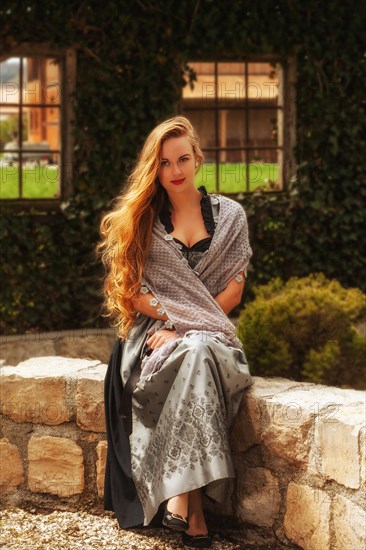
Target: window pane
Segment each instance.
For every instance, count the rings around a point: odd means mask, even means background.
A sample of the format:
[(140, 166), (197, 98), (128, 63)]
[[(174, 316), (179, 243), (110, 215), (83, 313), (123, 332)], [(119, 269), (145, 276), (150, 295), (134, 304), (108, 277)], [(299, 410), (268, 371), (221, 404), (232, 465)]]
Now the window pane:
[(24, 107), (22, 119), (22, 140), (19, 140), (19, 115), (12, 115), (0, 120), (0, 150), (4, 152), (5, 158), (10, 156), (7, 152), (22, 149), (24, 160), (31, 156), (30, 150), (35, 150), (33, 157), (39, 150), (41, 158), (48, 150), (53, 149), (60, 150), (61, 146), (60, 125), (60, 107), (44, 108)]
[(232, 158), (231, 162), (220, 162), (219, 167), (219, 191), (222, 193), (236, 193), (246, 191), (246, 185), (245, 156), (245, 151), (238, 151), (232, 151)]
[(222, 163), (236, 163), (245, 162), (245, 150), (241, 149), (233, 149), (235, 150), (225, 151), (220, 151), (219, 154), (219, 162)]
[[(208, 192), (216, 192), (216, 161), (206, 161), (200, 169), (195, 178), (195, 183), (198, 188), (201, 184), (205, 186)], [(206, 159), (210, 153), (205, 153)]]
[(23, 145), (23, 149), (34, 149), (42, 151), (42, 153), (51, 149), (59, 150), (61, 148), (60, 131), (60, 107), (41, 108), (24, 106), (24, 112), (26, 115), (26, 130), (27, 140)]
[[(205, 164), (196, 179), (197, 185), (204, 183), (209, 191), (218, 191), (224, 193), (237, 193), (251, 191), (260, 185), (265, 189), (282, 188), (283, 144), (283, 70), (280, 63), (260, 62), (241, 62), (191, 63), (190, 66), (196, 71), (198, 82), (193, 91), (186, 87), (183, 91), (184, 114), (191, 120), (197, 131), (205, 154)], [(211, 147), (217, 150), (208, 151)]]
[(184, 103), (186, 107), (190, 106), (193, 100), (195, 105), (204, 106), (214, 105), (216, 92), (215, 78), (214, 63), (190, 63), (189, 65), (196, 73), (196, 81), (193, 82), (193, 90), (188, 83), (183, 89), (183, 95)]
[(19, 159), (17, 154), (13, 154), (11, 160), (4, 160), (4, 156), (1, 156), (5, 154), (0, 154), (0, 194), (0, 199), (14, 199), (19, 198), (19, 183), (18, 179), (19, 169)]
[[(223, 109), (218, 110), (219, 124), (219, 147), (224, 148), (231, 147), (235, 148), (244, 147), (247, 145), (246, 136), (246, 112), (243, 108), (239, 110)], [(221, 161), (229, 160), (230, 155), (230, 151), (221, 151)], [(228, 156), (227, 160), (225, 157), (226, 153)]]
[(245, 78), (245, 72), (244, 63), (218, 63), (218, 78), (217, 93), (220, 106), (230, 106), (237, 105), (244, 102)]
[(18, 199), (57, 198), (61, 196), (61, 157), (62, 153), (61, 124), (61, 66), (58, 59), (38, 55), (29, 57), (15, 57), (0, 62), (0, 198)]
[(20, 58), (10, 58), (0, 63), (0, 103), (5, 104), (1, 106), (1, 113), (0, 118), (2, 119), (17, 112), (15, 107), (6, 106), (6, 104), (14, 103), (18, 104), (20, 99), (19, 89), (20, 69)]
[[(18, 112), (7, 115), (0, 119), (0, 152), (3, 152), (3, 158), (11, 158), (10, 151), (18, 150), (20, 148), (19, 131), (19, 110), (17, 107), (16, 111)], [(22, 141), (26, 140), (27, 134), (27, 115), (23, 112), (22, 137)]]
[(248, 76), (247, 89), (249, 105), (253, 102), (260, 104), (266, 104), (274, 106), (278, 104), (279, 88), (280, 65), (276, 63), (273, 67), (270, 63), (248, 63)]
[(241, 150), (232, 152), (233, 158), (232, 162), (218, 162), (217, 165), (213, 158), (211, 163), (206, 161), (196, 176), (195, 181), (197, 187), (204, 184), (208, 192), (216, 192), (216, 181), (217, 167), (218, 169), (218, 192), (223, 193), (236, 193), (246, 191), (246, 187), (245, 156), (245, 152)]
[(183, 115), (187, 117), (190, 121), (194, 127), (198, 135), (200, 141), (200, 145), (201, 149), (216, 147), (215, 127), (215, 111), (211, 110), (202, 110), (200, 111), (183, 111)]
[(47, 160), (29, 161), (23, 164), (22, 178), (23, 188), (23, 198), (56, 198), (60, 196), (61, 181), (60, 156), (59, 154), (54, 154)]
[(22, 91), (23, 103), (28, 104), (37, 104), (44, 103), (57, 105), (61, 103), (61, 94), (59, 70), (59, 66), (55, 60), (50, 58), (37, 57), (23, 58), (23, 89)]
[(279, 150), (263, 150), (259, 152), (253, 151), (249, 151), (249, 185), (251, 191), (259, 187), (262, 187), (267, 190), (273, 190), (278, 189), (282, 186), (280, 184), (279, 157), (281, 153)]
[(249, 145), (252, 147), (270, 147), (279, 145), (277, 135), (278, 137), (278, 121), (277, 123), (278, 110), (274, 109), (254, 109), (250, 111), (249, 122)]

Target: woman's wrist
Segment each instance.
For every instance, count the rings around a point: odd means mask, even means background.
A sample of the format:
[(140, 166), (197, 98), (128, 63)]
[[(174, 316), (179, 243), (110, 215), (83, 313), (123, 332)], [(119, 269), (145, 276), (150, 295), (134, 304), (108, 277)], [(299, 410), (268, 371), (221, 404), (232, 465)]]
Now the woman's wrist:
[(164, 324), (162, 328), (169, 330), (175, 330), (175, 328), (171, 320), (169, 319), (167, 319)]

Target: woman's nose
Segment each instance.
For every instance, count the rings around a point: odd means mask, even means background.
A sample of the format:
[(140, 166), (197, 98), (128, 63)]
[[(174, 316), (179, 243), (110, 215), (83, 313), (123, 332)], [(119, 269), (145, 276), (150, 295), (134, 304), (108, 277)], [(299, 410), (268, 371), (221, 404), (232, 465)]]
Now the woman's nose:
[(181, 168), (178, 163), (174, 163), (173, 166), (173, 174), (180, 174), (182, 173)]

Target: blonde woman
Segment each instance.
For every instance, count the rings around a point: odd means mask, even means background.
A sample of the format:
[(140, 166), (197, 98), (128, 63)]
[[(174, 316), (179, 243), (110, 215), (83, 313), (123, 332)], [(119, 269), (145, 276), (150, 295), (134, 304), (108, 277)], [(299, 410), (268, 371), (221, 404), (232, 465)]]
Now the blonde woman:
[(228, 441), (228, 429), (238, 409), (244, 389), (252, 384), (244, 350), (227, 315), (240, 302), (251, 254), (245, 212), (239, 204), (225, 196), (208, 194), (204, 186), (196, 188), (193, 179), (204, 161), (196, 133), (188, 119), (178, 116), (162, 122), (148, 136), (125, 188), (101, 223), (101, 240), (97, 247), (107, 271), (104, 286), (106, 310), (118, 328), (118, 337), (110, 360), (105, 382), (105, 405), (108, 445), (108, 452), (105, 482), (105, 509), (114, 510), (122, 528), (150, 524), (161, 508), (163, 525), (182, 533), (183, 544), (193, 547), (209, 547), (211, 543), (202, 506), (202, 496), (221, 502), (227, 493), (229, 479), (235, 476)]

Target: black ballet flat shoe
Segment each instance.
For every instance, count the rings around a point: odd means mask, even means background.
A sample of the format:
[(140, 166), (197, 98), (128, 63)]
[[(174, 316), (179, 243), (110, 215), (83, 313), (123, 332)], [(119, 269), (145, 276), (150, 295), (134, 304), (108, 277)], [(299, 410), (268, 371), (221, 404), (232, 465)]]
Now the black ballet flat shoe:
[(189, 527), (188, 520), (179, 514), (173, 513), (167, 510), (167, 506), (165, 503), (165, 508), (164, 515), (162, 521), (163, 525), (167, 527), (176, 531), (182, 532), (186, 531)]
[(208, 534), (197, 535), (193, 536), (194, 535), (188, 535), (187, 533), (183, 533), (182, 536), (182, 541), (184, 545), (184, 546), (196, 548), (210, 548), (212, 544), (212, 539), (210, 535)]

